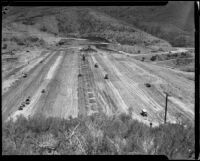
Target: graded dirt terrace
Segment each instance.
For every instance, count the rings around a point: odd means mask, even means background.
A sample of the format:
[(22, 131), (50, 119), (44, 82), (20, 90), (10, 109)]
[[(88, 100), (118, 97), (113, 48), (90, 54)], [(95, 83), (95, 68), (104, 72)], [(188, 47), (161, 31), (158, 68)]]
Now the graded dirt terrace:
[[(93, 47), (96, 51), (88, 51), (80, 50), (84, 45), (79, 45), (68, 47), (62, 46), (54, 51), (49, 51), (47, 58), (42, 63), (36, 64), (34, 68), (30, 70), (27, 78), (19, 79), (17, 84), (3, 94), (2, 109), (2, 115), (4, 121), (11, 118), (15, 119), (21, 114), (27, 117), (42, 114), (47, 117), (51, 116), (68, 119), (80, 115), (86, 116), (96, 112), (103, 112), (108, 115), (117, 115), (123, 113), (131, 113), (132, 117), (147, 124), (151, 122), (156, 126), (163, 122), (164, 118), (165, 100), (165, 92), (170, 93), (168, 104), (168, 108), (167, 121), (175, 123), (177, 120), (177, 115), (181, 113), (181, 119), (187, 119), (193, 122), (194, 114), (194, 81), (189, 79), (182, 73), (177, 72), (173, 70), (146, 62), (142, 62), (126, 55), (97, 49)], [(30, 96), (30, 103), (26, 105), (22, 110), (18, 110), (20, 104)], [(146, 109), (148, 114), (147, 118), (140, 115), (142, 109)], [(146, 87), (144, 83), (149, 83), (151, 87)], [(85, 55), (85, 60), (81, 59), (83, 54)], [(103, 78), (108, 74), (108, 79)], [(96, 63), (99, 67), (94, 67)]]

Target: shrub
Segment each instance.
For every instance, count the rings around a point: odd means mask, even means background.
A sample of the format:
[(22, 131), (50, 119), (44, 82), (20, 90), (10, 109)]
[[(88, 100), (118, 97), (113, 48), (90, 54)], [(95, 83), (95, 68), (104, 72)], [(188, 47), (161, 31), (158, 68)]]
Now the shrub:
[[(131, 115), (121, 114), (119, 116), (109, 117), (102, 113), (96, 113), (90, 116), (74, 118), (68, 120), (57, 118), (46, 118), (40, 115), (36, 117), (26, 119), (20, 116), (16, 122), (9, 121), (3, 124), (2, 131), (3, 132), (2, 139), (3, 146), (2, 151), (3, 155), (23, 154), (27, 155), (40, 154), (45, 154), (50, 153), (47, 151), (52, 151), (52, 154), (87, 154), (89, 155), (110, 154), (162, 154), (166, 155), (171, 159), (181, 156), (185, 158), (190, 158), (194, 153), (194, 127), (189, 125), (185, 128), (184, 126), (176, 124), (167, 124), (152, 128), (135, 120), (131, 119)], [(47, 144), (53, 146), (53, 150), (49, 150)], [(97, 131), (101, 133), (101, 135), (97, 135)], [(41, 145), (45, 145), (42, 148)]]
[(14, 36), (10, 39), (10, 40), (17, 43), (17, 44), (21, 46), (21, 45), (25, 45), (24, 37), (23, 39), (21, 36), (21, 38)]
[(40, 40), (39, 39), (39, 38), (35, 36), (31, 36), (27, 38), (27, 41), (30, 42), (34, 43)]

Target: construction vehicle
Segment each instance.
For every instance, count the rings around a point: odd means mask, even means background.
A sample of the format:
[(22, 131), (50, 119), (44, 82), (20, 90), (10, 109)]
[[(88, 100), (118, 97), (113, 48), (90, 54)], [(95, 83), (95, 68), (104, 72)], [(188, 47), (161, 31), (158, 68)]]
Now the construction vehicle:
[(30, 100), (29, 96), (26, 100), (26, 103), (27, 105), (30, 104)]
[(146, 88), (147, 87), (151, 87), (151, 84), (147, 83), (145, 83)]
[(41, 93), (45, 93), (45, 89), (44, 88), (41, 92)]
[(26, 78), (27, 76), (27, 74), (26, 73), (22, 73), (23, 78)]
[(96, 62), (94, 66), (96, 68), (98, 68), (98, 64)]
[(141, 113), (140, 113), (143, 117), (147, 117), (147, 110), (146, 109), (142, 109)]
[(22, 102), (22, 103), (18, 109), (19, 110), (23, 110), (23, 109), (25, 106), (25, 102)]
[(108, 74), (105, 74), (104, 79), (108, 79)]

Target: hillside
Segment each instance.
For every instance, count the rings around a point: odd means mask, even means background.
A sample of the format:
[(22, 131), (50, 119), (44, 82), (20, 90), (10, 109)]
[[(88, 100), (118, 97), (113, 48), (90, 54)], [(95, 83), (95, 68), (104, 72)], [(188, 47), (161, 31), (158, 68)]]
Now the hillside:
[[(184, 44), (175, 38), (185, 34), (191, 36), (188, 32), (190, 25), (183, 27), (183, 23), (174, 21), (169, 25), (173, 28), (168, 28), (160, 21), (166, 16), (178, 18), (181, 14), (177, 17), (164, 7), (158, 11), (160, 18), (154, 18), (154, 13), (150, 14), (146, 7), (127, 7), (118, 7), (62, 7), (9, 7), (8, 12), (3, 15), (2, 32), (2, 118), (3, 126), (2, 143), (3, 155), (57, 155), (69, 154), (102, 155), (125, 154), (129, 155), (144, 154), (166, 155), (170, 159), (182, 159), (194, 158), (194, 66), (194, 48), (188, 48), (188, 44)], [(124, 18), (117, 17), (115, 12), (123, 13), (127, 18), (131, 11), (138, 12), (135, 18), (141, 18), (139, 13), (143, 10), (147, 17), (143, 19), (147, 29), (141, 26), (135, 25)], [(173, 35), (175, 43), (182, 43), (181, 47), (173, 47), (173, 42), (166, 35)], [(160, 29), (155, 32), (143, 31), (155, 28), (148, 24), (160, 25)], [(161, 39), (156, 33), (166, 33)], [(166, 23), (172, 22), (173, 18), (169, 19)], [(174, 34), (169, 34), (173, 30)]]
[(108, 7), (97, 7), (98, 10), (118, 19), (122, 20), (151, 34), (166, 40), (174, 46), (194, 46), (194, 11), (193, 2), (183, 1), (184, 2), (176, 1), (169, 1), (167, 5), (158, 7), (156, 6), (142, 6), (138, 7), (134, 6), (120, 6), (114, 7), (116, 6)]
[[(124, 44), (134, 46), (145, 46), (145, 42), (149, 44), (148, 48), (153, 48), (156, 46), (158, 46), (164, 50), (170, 50), (170, 44), (163, 40), (157, 38), (129, 25), (123, 23), (112, 17), (103, 14), (91, 9), (87, 7), (71, 7), (67, 8), (61, 7), (52, 8), (50, 9), (46, 7), (35, 7), (31, 8), (15, 7), (10, 9), (7, 15), (3, 19), (3, 32), (9, 40), (3, 39), (3, 43), (12, 45), (18, 43), (16, 39), (12, 40), (12, 37), (15, 31), (20, 37), (22, 35), (28, 37), (31, 35), (35, 35), (40, 37), (41, 33), (43, 36), (48, 34), (52, 37), (58, 36), (87, 37), (99, 37), (104, 38), (111, 42), (116, 43)], [(49, 36), (45, 36), (48, 37), (46, 40), (48, 42)], [(17, 37), (17, 35), (14, 36)]]

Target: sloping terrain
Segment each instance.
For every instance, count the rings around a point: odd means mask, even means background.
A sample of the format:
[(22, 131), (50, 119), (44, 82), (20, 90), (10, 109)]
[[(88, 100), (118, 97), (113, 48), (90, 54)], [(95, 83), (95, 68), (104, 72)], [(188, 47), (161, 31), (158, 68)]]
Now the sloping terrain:
[[(167, 65), (177, 69), (182, 68), (180, 63), (174, 66), (168, 62), (178, 61), (178, 56), (183, 53), (181, 58), (187, 58), (188, 49), (173, 49), (169, 43), (164, 40), (155, 37), (122, 21), (95, 10), (94, 8), (86, 7), (54, 7), (50, 8), (46, 7), (11, 7), (7, 15), (3, 16), (3, 42), (2, 46), (3, 80), (3, 102), (2, 106), (5, 119), (10, 115), (14, 118), (20, 114), (27, 116), (32, 116), (38, 113), (42, 113), (47, 116), (56, 116), (64, 118), (75, 117), (79, 115), (89, 115), (93, 113), (102, 111), (109, 115), (113, 115), (133, 110), (133, 117), (147, 123), (152, 122), (157, 125), (163, 121), (163, 117), (165, 102), (165, 91), (172, 95), (169, 99), (169, 121), (176, 122), (176, 115), (180, 113), (187, 119), (193, 121), (194, 90), (193, 75), (190, 73), (182, 73), (178, 71), (166, 68)], [(162, 55), (162, 61), (161, 65), (166, 64), (164, 67), (159, 67), (159, 61), (155, 63), (138, 61), (142, 57), (147, 60), (151, 54), (156, 54), (159, 59)], [(146, 109), (149, 114), (147, 118), (142, 117), (140, 113), (142, 109)], [(31, 100), (26, 108), (26, 102), (24, 102), (27, 98)], [(86, 61), (81, 60), (83, 53), (86, 57)], [(108, 73), (108, 80), (103, 78)], [(88, 49), (93, 49), (87, 51), (87, 45), (91, 45)], [(150, 88), (146, 87), (145, 84), (150, 84)], [(191, 58), (193, 60), (193, 55), (190, 51)], [(98, 46), (103, 44), (103, 48)], [(98, 63), (98, 68), (94, 67)]]
[(159, 37), (168, 41), (174, 46), (182, 47), (187, 46), (194, 47), (194, 30), (195, 32), (194, 25), (194, 6), (193, 2), (179, 1), (169, 1), (167, 5), (158, 7), (156, 6), (143, 6), (139, 7), (135, 6), (127, 6), (97, 7), (99, 11), (103, 12), (111, 16), (123, 21), (136, 27), (138, 27), (155, 36)]
[[(163, 152), (162, 148), (166, 149), (164, 154), (174, 157), (178, 155), (189, 157), (193, 152), (192, 148), (193, 144), (191, 129), (194, 125), (194, 49), (185, 47), (175, 48), (168, 42), (144, 31), (139, 26), (134, 26), (129, 22), (111, 15), (94, 7), (10, 7), (8, 13), (3, 16), (2, 59), (2, 109), (3, 125), (11, 127), (4, 129), (4, 154), (43, 154), (42, 149), (50, 144), (54, 144), (59, 150), (52, 150), (62, 154), (114, 154), (159, 154)], [(32, 141), (40, 148), (32, 148), (32, 143), (23, 143), (24, 135), (26, 130), (30, 131), (30, 135), (37, 133)], [(164, 124), (166, 93), (170, 95), (168, 99), (167, 123)], [(30, 119), (17, 119), (20, 115)], [(97, 138), (101, 140), (95, 142), (89, 144)], [(188, 142), (182, 141), (189, 136)], [(181, 138), (176, 134), (181, 131)], [(69, 131), (63, 131), (67, 126)], [(57, 144), (58, 139), (63, 143)], [(76, 129), (81, 130), (77, 134)], [(99, 146), (105, 147), (102, 150)], [(28, 150), (23, 150), (24, 146)], [(66, 149), (61, 151), (62, 147)]]
[[(138, 61), (125, 55), (114, 53), (112, 54), (103, 50), (94, 49), (94, 51), (87, 52), (76, 47), (76, 48), (61, 50), (54, 52), (42, 63), (38, 64), (32, 71), (28, 73), (28, 77), (20, 79), (17, 85), (3, 95), (3, 110), (5, 119), (9, 114), (14, 119), (20, 114), (27, 116), (37, 115), (37, 113), (42, 113), (47, 116), (54, 116), (63, 118), (76, 117), (80, 114), (86, 116), (96, 112), (103, 112), (109, 115), (117, 115), (121, 113), (128, 113), (131, 109), (132, 113), (132, 117), (148, 124), (151, 122), (156, 126), (163, 122), (165, 102), (165, 96), (164, 92), (168, 92), (171, 96), (168, 105), (168, 121), (173, 122), (177, 121), (177, 115), (181, 114), (183, 119), (193, 120), (194, 110), (194, 95), (193, 91), (194, 85), (193, 81), (188, 79), (182, 74), (178, 74), (174, 71), (146, 63)], [(141, 109), (146, 109), (148, 113), (148, 118), (140, 116)], [(20, 110), (19, 109), (28, 97), (32, 100)], [(82, 60), (82, 54), (85, 54), (86, 60)], [(151, 85), (149, 88), (144, 85), (147, 83)], [(109, 79), (104, 79), (106, 73)], [(98, 64), (98, 68), (95, 68), (95, 64)], [(41, 92), (44, 88), (45, 92)]]

